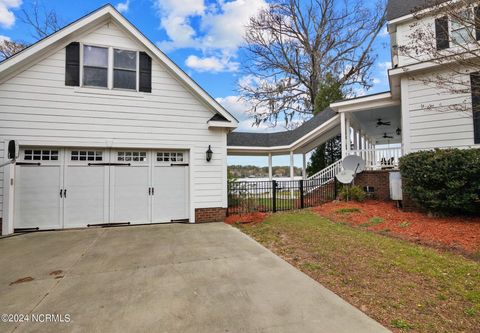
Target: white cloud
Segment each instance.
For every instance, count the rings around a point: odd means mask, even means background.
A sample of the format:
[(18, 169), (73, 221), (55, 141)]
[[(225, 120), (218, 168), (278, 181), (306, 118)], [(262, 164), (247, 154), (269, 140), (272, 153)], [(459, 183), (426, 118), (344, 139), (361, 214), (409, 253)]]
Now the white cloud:
[(386, 62), (381, 62), (377, 64), (377, 65), (380, 70), (387, 71), (387, 70), (392, 68), (392, 64), (391, 61), (384, 61)]
[[(205, 0), (187, 0), (183, 1), (173, 0), (155, 0), (155, 6), (160, 19), (160, 26), (166, 33), (169, 39), (157, 43), (159, 47), (165, 51), (182, 48), (192, 48), (203, 51), (203, 64), (198, 69), (205, 71), (209, 68), (214, 71), (218, 71), (219, 64), (224, 64), (223, 70), (233, 71), (237, 70), (237, 63), (228, 61), (228, 65), (225, 59), (235, 58), (238, 48), (242, 45), (245, 28), (250, 17), (255, 15), (260, 9), (266, 6), (265, 0), (239, 0), (227, 1), (221, 0), (217, 3), (205, 4)], [(191, 55), (191, 62), (199, 63), (199, 58)]]
[(389, 33), (387, 27), (386, 25), (385, 28), (384, 26), (380, 32), (380, 37), (385, 37), (389, 36)]
[(254, 124), (254, 119), (246, 112), (251, 108), (248, 102), (240, 99), (239, 96), (227, 96), (225, 97), (220, 97), (216, 99), (224, 108), (232, 114), (239, 120), (239, 124), (236, 131), (245, 132), (259, 132), (263, 133), (272, 132), (284, 131), (286, 129), (282, 126), (272, 127), (267, 123), (260, 123), (258, 126)]
[(231, 72), (238, 71), (239, 67), (239, 63), (230, 61), (228, 57), (223, 57), (221, 58), (213, 56), (200, 58), (194, 55), (189, 55), (185, 62), (186, 66), (199, 72), (223, 72), (227, 71)]
[(22, 3), (22, 0), (0, 0), (0, 26), (4, 27), (5, 28), (9, 28), (13, 26), (15, 22), (15, 16), (11, 9), (19, 8)]
[(0, 43), (2, 43), (4, 41), (11, 41), (11, 38), (7, 36), (1, 35), (0, 36)]
[(116, 9), (121, 13), (125, 13), (128, 12), (130, 3), (130, 0), (126, 0), (125, 2), (121, 2), (116, 5)]

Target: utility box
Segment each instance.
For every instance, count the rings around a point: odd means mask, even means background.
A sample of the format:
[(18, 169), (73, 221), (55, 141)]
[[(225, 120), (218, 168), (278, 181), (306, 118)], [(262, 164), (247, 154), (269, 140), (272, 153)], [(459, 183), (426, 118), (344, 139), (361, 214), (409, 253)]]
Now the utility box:
[(397, 172), (391, 172), (390, 171), (389, 176), (390, 198), (393, 200), (398, 201), (403, 199), (402, 188), (402, 181), (400, 172), (396, 171)]

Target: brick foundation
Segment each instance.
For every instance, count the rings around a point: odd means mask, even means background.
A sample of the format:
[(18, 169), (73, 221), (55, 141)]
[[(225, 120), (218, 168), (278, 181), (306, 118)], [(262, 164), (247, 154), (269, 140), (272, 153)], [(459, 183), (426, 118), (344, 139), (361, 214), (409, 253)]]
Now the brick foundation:
[(368, 170), (356, 175), (355, 180), (355, 184), (363, 188), (367, 186), (369, 187), (373, 187), (374, 191), (371, 197), (378, 200), (386, 201), (390, 200), (389, 174), (390, 170)]
[(195, 222), (198, 223), (217, 222), (221, 222), (225, 220), (226, 216), (227, 209), (225, 208), (218, 207), (215, 207), (211, 208), (199, 208), (195, 209)]

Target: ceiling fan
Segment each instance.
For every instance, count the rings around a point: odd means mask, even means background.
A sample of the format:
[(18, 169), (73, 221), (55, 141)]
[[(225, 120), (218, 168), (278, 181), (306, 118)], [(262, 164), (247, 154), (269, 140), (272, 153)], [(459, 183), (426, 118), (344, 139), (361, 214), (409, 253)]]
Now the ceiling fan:
[(382, 119), (380, 118), (378, 119), (377, 120), (376, 127), (383, 126), (390, 126), (391, 124), (391, 122), (389, 121), (382, 121)]
[(386, 134), (388, 133), (384, 133), (382, 137), (382, 138), (387, 139), (393, 139), (393, 136), (390, 136)]

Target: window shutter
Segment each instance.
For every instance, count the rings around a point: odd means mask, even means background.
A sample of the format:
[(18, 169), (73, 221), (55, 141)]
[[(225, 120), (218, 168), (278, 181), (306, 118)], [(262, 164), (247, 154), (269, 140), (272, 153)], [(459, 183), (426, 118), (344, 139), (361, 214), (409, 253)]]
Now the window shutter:
[(449, 42), (448, 21), (448, 16), (444, 16), (439, 18), (435, 19), (436, 44), (437, 50), (441, 50), (449, 48)]
[(144, 92), (151, 92), (151, 86), (152, 86), (151, 82), (152, 60), (150, 56), (144, 52), (140, 52), (139, 57), (139, 91)]
[(473, 121), (474, 133), (474, 144), (480, 144), (480, 72), (470, 74), (471, 80), (472, 102)]
[(480, 6), (478, 6), (474, 8), (475, 14), (475, 18), (474, 23), (475, 21), (476, 36), (476, 40), (479, 41), (480, 41)]
[(70, 86), (80, 86), (80, 46), (78, 42), (73, 42), (66, 46), (66, 53), (65, 76), (65, 85)]

